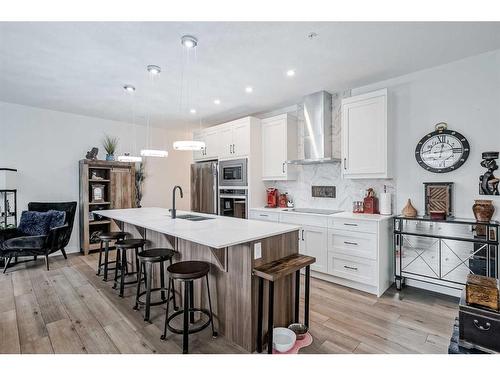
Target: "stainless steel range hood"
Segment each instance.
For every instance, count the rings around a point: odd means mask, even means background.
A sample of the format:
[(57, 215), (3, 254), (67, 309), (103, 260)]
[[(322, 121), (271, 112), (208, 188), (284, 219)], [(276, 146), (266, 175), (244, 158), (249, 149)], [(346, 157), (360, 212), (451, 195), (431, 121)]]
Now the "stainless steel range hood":
[(303, 102), (304, 122), (302, 132), (303, 152), (300, 152), (300, 159), (296, 160), (288, 160), (287, 164), (311, 164), (340, 162), (340, 158), (333, 158), (332, 141), (332, 95), (325, 91), (321, 91), (305, 96)]

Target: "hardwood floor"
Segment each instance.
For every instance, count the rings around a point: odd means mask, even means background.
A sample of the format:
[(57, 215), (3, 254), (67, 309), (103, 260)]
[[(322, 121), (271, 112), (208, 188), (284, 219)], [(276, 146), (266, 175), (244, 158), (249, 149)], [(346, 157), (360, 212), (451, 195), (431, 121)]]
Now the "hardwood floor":
[[(0, 353), (181, 353), (181, 336), (170, 333), (166, 341), (160, 340), (164, 319), (164, 306), (151, 307), (151, 323), (144, 322), (142, 312), (133, 311), (135, 287), (126, 287), (125, 298), (120, 298), (112, 287), (112, 281), (105, 282), (95, 275), (97, 258), (95, 254), (84, 257), (77, 254), (70, 254), (67, 261), (62, 257), (51, 257), (51, 271), (45, 271), (43, 261), (23, 263), (9, 269), (8, 273), (0, 276)], [(401, 295), (394, 289), (389, 290), (380, 298), (312, 278), (311, 293), (310, 330), (314, 340), (312, 345), (301, 350), (301, 353), (446, 353), (458, 305), (457, 299), (407, 287)], [(190, 336), (190, 353), (244, 353), (244, 350), (230, 343), (222, 337), (213, 340), (209, 329)]]

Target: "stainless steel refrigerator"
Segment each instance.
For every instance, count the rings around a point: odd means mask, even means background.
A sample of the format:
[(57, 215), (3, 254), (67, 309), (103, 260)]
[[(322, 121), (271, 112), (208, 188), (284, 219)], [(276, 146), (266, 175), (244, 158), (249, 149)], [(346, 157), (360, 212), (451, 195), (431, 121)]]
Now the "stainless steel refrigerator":
[(191, 173), (190, 177), (191, 181), (191, 211), (212, 214), (218, 214), (218, 163), (215, 161), (210, 161), (208, 162), (204, 162), (191, 164)]

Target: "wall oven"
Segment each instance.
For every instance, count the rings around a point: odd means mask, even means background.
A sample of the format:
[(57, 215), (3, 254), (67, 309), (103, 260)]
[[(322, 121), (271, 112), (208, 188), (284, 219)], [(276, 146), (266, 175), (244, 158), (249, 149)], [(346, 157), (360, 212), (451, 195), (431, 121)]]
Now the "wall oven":
[(227, 216), (245, 219), (248, 217), (248, 189), (226, 189), (222, 188), (224, 189), (219, 189), (219, 215), (223, 216)]
[(235, 160), (228, 160), (219, 162), (219, 186), (222, 187), (234, 187), (232, 186), (244, 187), (248, 186), (247, 167), (247, 159), (237, 159)]

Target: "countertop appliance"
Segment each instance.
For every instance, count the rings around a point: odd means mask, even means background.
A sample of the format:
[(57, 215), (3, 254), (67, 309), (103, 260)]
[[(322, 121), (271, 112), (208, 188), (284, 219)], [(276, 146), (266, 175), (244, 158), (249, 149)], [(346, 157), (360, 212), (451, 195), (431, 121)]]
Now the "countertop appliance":
[(219, 164), (219, 187), (231, 187), (235, 186), (239, 187), (248, 186), (248, 180), (247, 167), (248, 161), (245, 157), (245, 159), (240, 159), (220, 161)]
[(267, 188), (266, 193), (267, 191), (267, 207), (270, 208), (276, 208), (278, 205), (278, 189), (276, 188)]
[(221, 188), (219, 191), (219, 211), (221, 216), (227, 216), (245, 219), (248, 218), (248, 189), (229, 189)]
[(203, 162), (191, 164), (191, 211), (210, 214), (218, 214), (218, 161), (209, 161), (207, 162)]

